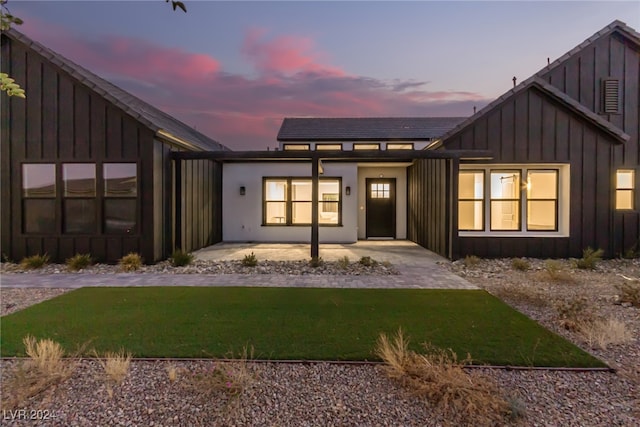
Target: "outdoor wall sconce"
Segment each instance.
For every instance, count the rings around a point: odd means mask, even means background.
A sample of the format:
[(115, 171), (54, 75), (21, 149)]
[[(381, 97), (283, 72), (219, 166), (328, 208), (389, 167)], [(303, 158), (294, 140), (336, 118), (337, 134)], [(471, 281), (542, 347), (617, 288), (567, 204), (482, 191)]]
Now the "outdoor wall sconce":
[(352, 194), (351, 193), (351, 188), (350, 186), (346, 186), (345, 190), (345, 194), (348, 195)]
[(240, 195), (244, 196), (246, 194), (246, 190), (245, 186), (240, 186), (240, 190), (239, 191)]

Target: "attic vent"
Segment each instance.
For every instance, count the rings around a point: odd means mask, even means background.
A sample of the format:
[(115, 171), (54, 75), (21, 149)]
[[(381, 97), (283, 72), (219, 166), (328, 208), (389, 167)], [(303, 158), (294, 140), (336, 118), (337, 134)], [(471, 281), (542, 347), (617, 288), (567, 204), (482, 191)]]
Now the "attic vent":
[(606, 114), (620, 114), (620, 79), (607, 78), (602, 80), (602, 112)]

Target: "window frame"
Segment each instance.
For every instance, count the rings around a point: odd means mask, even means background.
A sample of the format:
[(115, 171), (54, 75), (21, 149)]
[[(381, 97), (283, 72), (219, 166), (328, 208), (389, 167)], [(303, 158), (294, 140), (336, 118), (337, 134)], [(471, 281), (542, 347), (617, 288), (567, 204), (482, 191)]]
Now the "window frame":
[[(484, 201), (483, 212), (484, 230), (468, 230), (458, 229), (459, 223), (456, 219), (457, 233), (459, 237), (552, 237), (557, 238), (570, 236), (570, 199), (571, 187), (570, 176), (571, 168), (569, 163), (533, 163), (529, 164), (517, 163), (512, 164), (504, 163), (489, 164), (473, 163), (460, 164), (459, 172), (485, 171), (484, 186)], [(495, 171), (512, 171), (519, 170), (521, 174), (521, 194), (519, 212), (520, 230), (491, 230), (491, 209), (488, 202), (491, 198), (491, 179), (490, 172)], [(526, 183), (522, 181), (522, 177), (527, 177), (528, 172), (556, 170), (556, 226), (555, 230), (528, 230), (528, 197)], [(459, 210), (455, 213), (459, 216)]]
[[(266, 176), (262, 178), (262, 226), (271, 227), (309, 227), (313, 223), (297, 223), (293, 222), (293, 207), (294, 203), (313, 203), (312, 200), (300, 200), (296, 201), (292, 200), (293, 187), (292, 182), (297, 181), (305, 181), (312, 182), (312, 178), (307, 176)], [(269, 181), (286, 181), (286, 187), (285, 196), (283, 201), (276, 201), (285, 203), (285, 217), (283, 222), (267, 222), (267, 203), (274, 200), (267, 200), (267, 186)], [(318, 208), (320, 213), (325, 203), (337, 203), (337, 212), (338, 218), (337, 223), (325, 223), (318, 221), (319, 226), (326, 227), (342, 227), (342, 206), (343, 200), (342, 177), (320, 177), (318, 182), (327, 181), (337, 181), (338, 187), (338, 193), (326, 193), (329, 194), (338, 194), (338, 201), (324, 201), (319, 193), (318, 198)]]
[[(62, 184), (61, 189), (62, 205), (61, 209), (62, 219), (62, 230), (64, 234), (77, 235), (95, 235), (98, 231), (98, 183), (98, 165), (94, 162), (89, 162), (79, 161), (77, 162), (61, 162), (60, 166), (61, 170), (61, 176)], [(89, 165), (93, 166), (93, 192), (90, 194), (81, 194), (79, 195), (71, 193), (68, 194), (66, 170), (66, 166), (72, 166), (74, 165)], [(67, 203), (74, 203), (79, 201), (93, 202), (93, 227), (92, 231), (72, 231), (67, 228), (69, 215), (67, 215)]]
[[(128, 236), (139, 235), (140, 231), (140, 214), (141, 204), (139, 199), (140, 191), (140, 166), (138, 162), (126, 161), (105, 161), (100, 164), (101, 168), (102, 199), (101, 202), (101, 225), (103, 234), (111, 236)], [(106, 223), (107, 219), (106, 213), (107, 209), (106, 205), (112, 200), (134, 200), (135, 204), (134, 211), (135, 225), (128, 231), (119, 231), (109, 230)], [(108, 191), (108, 181), (106, 171), (107, 165), (117, 165), (120, 164), (135, 165), (135, 194), (130, 194), (110, 195)]]
[[(614, 210), (617, 212), (630, 212), (636, 210), (635, 196), (636, 184), (636, 174), (634, 169), (616, 169), (615, 178), (615, 191)], [(630, 200), (631, 200), (631, 208), (618, 208), (618, 195), (622, 192), (627, 192), (631, 194)], [(630, 187), (621, 187), (619, 184), (619, 173), (630, 173)]]
[[(458, 228), (459, 231), (482, 232), (486, 230), (486, 193), (487, 195), (486, 186), (486, 176), (487, 174), (485, 169), (460, 169), (458, 176), (458, 226), (459, 228), (460, 206), (460, 202), (476, 202), (480, 201), (481, 205), (482, 221), (481, 220), (482, 227), (479, 229), (462, 229)], [(466, 198), (461, 198), (459, 190), (459, 176), (461, 172), (476, 173), (482, 173), (482, 199), (472, 198), (474, 199)]]
[(352, 149), (353, 151), (358, 150), (380, 150), (380, 143), (353, 143)]
[[(555, 199), (545, 198), (544, 199), (538, 198), (530, 198), (528, 194), (528, 187), (525, 187), (525, 200), (527, 208), (524, 217), (527, 231), (538, 232), (557, 232), (559, 228), (559, 205), (560, 183), (560, 171), (557, 169), (528, 168), (530, 169), (526, 169), (527, 177), (527, 186), (529, 183), (529, 179), (528, 175), (532, 172), (554, 172), (555, 176)], [(553, 229), (529, 229), (529, 202), (535, 201), (554, 201), (554, 219), (555, 225)]]
[[(35, 236), (38, 235), (49, 236), (59, 234), (59, 217), (58, 210), (60, 188), (58, 164), (50, 161), (42, 162), (25, 161), (20, 164), (20, 195), (21, 199), (20, 208), (20, 230), (23, 235)], [(25, 168), (31, 165), (50, 165), (53, 169), (53, 194), (44, 195), (30, 194), (25, 190), (25, 182), (27, 175)], [(49, 231), (28, 231), (26, 221), (27, 217), (26, 213), (27, 211), (26, 207), (30, 200), (44, 201), (48, 201), (53, 204), (53, 228)]]
[[(518, 232), (523, 231), (523, 223), (522, 219), (524, 213), (522, 207), (523, 194), (522, 181), (523, 169), (501, 169), (490, 169), (489, 173), (488, 186), (485, 187), (489, 190), (484, 194), (489, 196), (489, 213), (488, 218), (489, 230), (492, 232)], [(493, 201), (498, 202), (517, 202), (517, 207), (518, 211), (517, 216), (517, 228), (510, 229), (498, 228), (493, 228)], [(492, 190), (491, 181), (492, 175), (498, 173), (508, 174), (513, 173), (518, 175), (518, 198), (494, 198), (492, 195)]]

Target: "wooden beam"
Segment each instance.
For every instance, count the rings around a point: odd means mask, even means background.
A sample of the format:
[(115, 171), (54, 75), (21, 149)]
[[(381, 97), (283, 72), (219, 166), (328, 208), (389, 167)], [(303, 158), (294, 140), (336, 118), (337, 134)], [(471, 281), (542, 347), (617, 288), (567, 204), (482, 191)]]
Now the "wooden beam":
[(320, 159), (317, 155), (312, 158), (312, 202), (311, 235), (311, 258), (318, 257), (319, 255), (319, 199), (318, 195), (319, 191), (319, 175)]
[(310, 160), (317, 157), (325, 161), (409, 161), (416, 159), (431, 158), (455, 158), (473, 160), (485, 160), (493, 158), (492, 152), (485, 150), (396, 150), (389, 151), (383, 150), (331, 151), (228, 151), (172, 152), (172, 159), (206, 159), (226, 161), (291, 161)]

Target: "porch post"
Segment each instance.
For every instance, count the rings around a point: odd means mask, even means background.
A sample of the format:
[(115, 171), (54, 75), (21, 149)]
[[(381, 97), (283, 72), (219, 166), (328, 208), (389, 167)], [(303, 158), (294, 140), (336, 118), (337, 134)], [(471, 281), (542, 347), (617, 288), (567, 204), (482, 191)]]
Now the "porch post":
[(182, 249), (182, 208), (181, 210), (182, 202), (182, 160), (179, 158), (174, 159), (175, 171), (175, 221), (174, 239), (172, 251), (178, 249)]
[(319, 257), (319, 226), (318, 222), (319, 212), (319, 200), (318, 196), (319, 188), (319, 157), (314, 153), (312, 156), (312, 207), (311, 230), (311, 257)]

